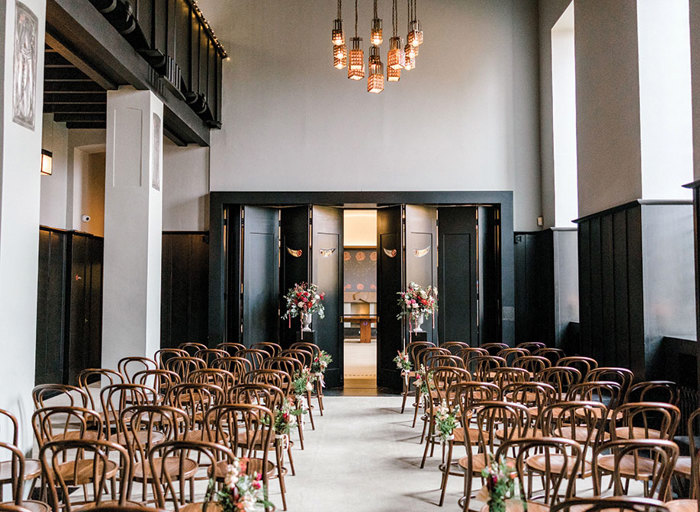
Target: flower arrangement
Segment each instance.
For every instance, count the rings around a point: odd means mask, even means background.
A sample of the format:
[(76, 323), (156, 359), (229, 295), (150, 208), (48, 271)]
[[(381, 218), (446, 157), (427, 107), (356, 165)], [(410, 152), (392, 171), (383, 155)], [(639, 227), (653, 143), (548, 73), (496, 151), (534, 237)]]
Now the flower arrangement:
[(431, 317), (437, 309), (437, 289), (430, 286), (426, 289), (423, 288), (415, 282), (411, 282), (405, 292), (398, 292), (399, 297), (398, 303), (401, 308), (401, 312), (397, 316), (398, 320), (404, 317), (408, 318), (410, 329), (413, 325), (417, 331), (419, 329), (424, 317)]
[(517, 487), (518, 477), (513, 460), (507, 461), (504, 456), (497, 461), (490, 457), (490, 462), (488, 466), (482, 470), (481, 476), (485, 479), (486, 484), (479, 492), (476, 497), (479, 501), (488, 503), (489, 508), (489, 512), (505, 512), (511, 510), (520, 510), (527, 511), (527, 503)]
[(317, 313), (319, 318), (323, 319), (325, 315), (324, 306), (322, 302), (325, 298), (325, 294), (319, 291), (317, 286), (313, 284), (301, 283), (289, 289), (285, 296), (286, 304), (286, 313), (282, 315), (282, 319), (289, 319), (289, 325), (291, 329), (291, 318), (301, 317), (304, 330), (309, 330), (308, 325), (313, 314)]
[(398, 369), (402, 371), (402, 373), (410, 372), (412, 370), (413, 366), (410, 360), (406, 348), (402, 351), (398, 351), (398, 355), (392, 360), (396, 365)]
[(300, 371), (296, 371), (292, 377), (292, 385), (294, 394), (303, 396), (308, 392), (314, 392), (314, 385), (316, 378), (316, 376), (309, 367), (305, 367)]
[[(269, 509), (274, 507), (266, 498), (261, 474), (256, 472), (252, 475), (246, 474), (247, 459), (235, 459), (233, 464), (228, 465), (222, 489), (216, 493), (216, 499), (224, 512), (252, 512)], [(214, 491), (215, 482), (212, 477), (207, 490), (207, 502)]]
[(284, 401), (281, 408), (275, 408), (273, 415), (273, 429), (276, 435), (281, 436), (288, 435), (293, 428), (297, 426), (298, 418), (304, 413), (303, 409), (296, 406), (293, 399), (289, 399)]
[(435, 415), (435, 426), (442, 442), (445, 442), (453, 439), (453, 430), (459, 426), (458, 418), (460, 409), (458, 404), (454, 409), (450, 410), (445, 399), (443, 399), (441, 404), (437, 409)]
[(432, 385), (433, 372), (426, 369), (424, 365), (421, 365), (420, 369), (417, 373), (415, 384), (416, 388), (420, 390), (421, 396), (425, 396), (429, 394), (430, 389)]
[(333, 361), (332, 356), (325, 351), (321, 350), (318, 356), (315, 357), (311, 364), (310, 368), (311, 372), (315, 374), (320, 377), (321, 375), (325, 373), (327, 366)]

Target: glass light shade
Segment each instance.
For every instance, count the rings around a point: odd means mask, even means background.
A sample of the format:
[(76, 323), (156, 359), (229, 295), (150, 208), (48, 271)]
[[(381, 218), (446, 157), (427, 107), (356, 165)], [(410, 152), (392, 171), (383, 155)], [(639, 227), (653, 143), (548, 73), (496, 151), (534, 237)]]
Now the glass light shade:
[(352, 69), (349, 65), (348, 68), (348, 78), (352, 80), (360, 80), (364, 78), (365, 74), (364, 64), (361, 69), (357, 70)]
[(342, 69), (346, 67), (347, 63), (347, 57), (348, 55), (347, 50), (347, 46), (344, 44), (340, 45), (334, 46), (333, 51), (333, 58), (334, 64), (333, 64), (336, 69)]
[(407, 44), (405, 48), (405, 56), (404, 69), (411, 70), (415, 69), (415, 52), (413, 47)]
[(337, 46), (345, 44), (345, 40), (344, 33), (342, 25), (342, 19), (335, 19), (334, 22), (334, 27), (332, 31), (332, 41), (333, 45)]
[(390, 49), (388, 53), (387, 60), (387, 67), (394, 69), (400, 69), (403, 67), (405, 60), (403, 49), (401, 47), (401, 39), (398, 37), (392, 37), (390, 40)]
[(419, 21), (412, 21), (410, 25), (410, 29), (407, 38), (407, 43), (415, 47), (420, 46), (423, 42), (423, 33), (421, 25)]
[(390, 82), (397, 82), (400, 80), (401, 74), (401, 68), (396, 68), (396, 69), (389, 67), (387, 67), (387, 81)]
[(419, 55), (419, 46), (413, 46), (412, 49), (413, 49), (414, 57), (415, 58), (417, 58)]
[(352, 38), (352, 39), (352, 48), (349, 53), (349, 68), (355, 71), (364, 70), (364, 53), (360, 46), (363, 39), (356, 37)]
[(378, 94), (384, 90), (384, 85), (383, 66), (380, 62), (380, 64), (374, 64), (370, 65), (370, 73), (368, 78), (367, 92)]
[(371, 36), (370, 40), (372, 45), (381, 45), (383, 41), (383, 23), (381, 19), (375, 18), (372, 20), (371, 31)]
[(41, 175), (52, 175), (52, 152), (42, 149), (41, 152)]

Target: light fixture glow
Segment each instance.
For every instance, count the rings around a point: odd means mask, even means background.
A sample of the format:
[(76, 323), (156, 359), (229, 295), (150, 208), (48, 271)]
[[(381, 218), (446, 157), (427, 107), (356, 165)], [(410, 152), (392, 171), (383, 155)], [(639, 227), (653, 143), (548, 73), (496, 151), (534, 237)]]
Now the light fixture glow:
[(347, 64), (347, 57), (348, 55), (347, 50), (347, 46), (344, 44), (338, 45), (333, 47), (333, 53), (334, 67), (337, 69), (343, 69)]
[(377, 0), (374, 0), (374, 16), (371, 23), (371, 34), (370, 41), (372, 45), (378, 46), (382, 44), (383, 40), (383, 21), (378, 17)]
[(392, 68), (387, 66), (387, 81), (390, 82), (397, 82), (400, 80), (401, 74), (401, 68)]
[(384, 89), (383, 65), (381, 61), (379, 47), (375, 45), (370, 47), (369, 66), (369, 72), (367, 88), (368, 92), (377, 94), (382, 92)]
[(52, 162), (53, 158), (51, 153), (53, 152), (43, 149), (41, 151), (41, 175), (52, 175)]
[(332, 31), (332, 45), (337, 46), (345, 44), (345, 38), (343, 29), (342, 12), (342, 0), (338, 0), (338, 10), (337, 17), (334, 21), (334, 27)]
[(390, 49), (388, 53), (387, 60), (387, 66), (390, 68), (395, 70), (398, 69), (400, 70), (403, 66), (405, 61), (405, 57), (403, 49), (401, 47), (401, 37), (392, 37), (390, 40)]

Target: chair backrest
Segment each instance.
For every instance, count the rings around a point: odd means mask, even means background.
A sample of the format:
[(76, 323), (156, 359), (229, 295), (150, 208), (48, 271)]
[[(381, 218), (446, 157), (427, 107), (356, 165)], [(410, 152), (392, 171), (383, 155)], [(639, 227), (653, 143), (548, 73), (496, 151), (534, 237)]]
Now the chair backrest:
[[(23, 498), (22, 493), (24, 481), (25, 469), (25, 458), (21, 449), (14, 443), (10, 443), (0, 442), (0, 459), (5, 467), (5, 471), (3, 477), (6, 480), (2, 483), (7, 483), (8, 476), (11, 485), (12, 497), (14, 504), (21, 507), (23, 503)], [(9, 464), (9, 476), (7, 473), (7, 467)]]
[(256, 349), (262, 350), (268, 353), (270, 357), (274, 357), (280, 355), (283, 349), (282, 346), (277, 343), (271, 342), (259, 342), (252, 345), (251, 348)]
[(641, 438), (652, 439), (661, 439), (672, 440), (676, 432), (680, 419), (680, 411), (675, 405), (659, 402), (633, 402), (623, 404), (615, 408), (611, 417), (611, 424), (610, 428), (612, 440)]
[(586, 378), (587, 381), (609, 381), (618, 382), (621, 386), (621, 397), (625, 397), (634, 379), (634, 373), (630, 370), (626, 368), (616, 367), (598, 367), (590, 370)]
[(183, 382), (187, 380), (190, 373), (196, 370), (206, 368), (206, 362), (199, 358), (188, 356), (176, 356), (170, 358), (165, 361), (165, 369), (172, 371), (178, 374)]
[(309, 350), (299, 348), (291, 349), (292, 348), (281, 351), (276, 357), (289, 357), (297, 360), (304, 366), (310, 366), (314, 358), (313, 352)]
[(122, 384), (126, 382), (122, 374), (114, 370), (98, 368), (89, 368), (80, 372), (78, 376), (78, 385), (88, 396), (91, 408), (98, 411), (98, 404), (94, 396), (90, 391), (90, 384), (97, 381), (99, 384), (98, 389), (101, 388), (103, 383), (106, 385)]
[(124, 409), (131, 405), (150, 405), (154, 403), (157, 393), (153, 388), (138, 384), (116, 384), (104, 387), (101, 391), (100, 396), (101, 408), (103, 415), (107, 441), (120, 442), (123, 434), (119, 420)]
[(224, 357), (229, 357), (230, 354), (224, 350), (207, 348), (208, 349), (202, 349), (196, 352), (195, 357), (199, 358), (205, 361), (205, 366), (211, 368), (213, 363), (218, 359)]
[(273, 369), (283, 371), (293, 376), (297, 371), (301, 371), (304, 366), (302, 362), (297, 359), (290, 357), (279, 356), (266, 359), (262, 365), (262, 369)]
[(409, 360), (412, 362), (414, 370), (420, 367), (418, 363), (418, 353), (424, 349), (430, 347), (436, 347), (432, 342), (422, 341), (415, 341), (408, 344), (405, 349), (409, 356)]
[(245, 383), (252, 383), (269, 384), (282, 389), (285, 394), (290, 394), (292, 387), (292, 379), (291, 375), (284, 371), (271, 369), (261, 369), (257, 370), (253, 370), (245, 375)]
[(540, 356), (523, 356), (517, 358), (512, 361), (512, 367), (525, 369), (534, 376), (546, 368), (553, 366), (548, 359)]
[(187, 355), (194, 357), (197, 352), (208, 348), (206, 344), (195, 342), (187, 342), (181, 343), (178, 347), (179, 349), (184, 350), (189, 354)]
[(60, 395), (62, 398), (62, 402), (67, 401), (64, 405), (83, 407), (90, 407), (90, 400), (87, 392), (79, 387), (61, 384), (42, 384), (34, 387), (32, 391), (32, 399), (36, 410), (47, 406), (46, 400)]
[(225, 398), (225, 393), (222, 388), (211, 384), (186, 382), (174, 386), (169, 392), (166, 398), (167, 404), (185, 411), (189, 418), (190, 428), (194, 430), (203, 428), (203, 419), (202, 415), (208, 410), (218, 404), (223, 402)]
[(440, 348), (448, 349), (452, 355), (459, 356), (461, 350), (465, 349), (470, 347), (468, 343), (463, 342), (459, 341), (448, 341), (440, 344)]
[(135, 356), (131, 356), (129, 357), (125, 357), (119, 360), (117, 367), (119, 372), (124, 378), (126, 382), (131, 383), (135, 382), (133, 378), (135, 374), (142, 371), (156, 369), (158, 366), (155, 360), (147, 357)]
[[(499, 444), (514, 439), (527, 437), (531, 424), (530, 414), (525, 406), (516, 403), (501, 401), (479, 401), (475, 416), (475, 428), (477, 432), (478, 453), (495, 454)], [(463, 413), (463, 424), (468, 425), (468, 416)], [(467, 449), (468, 456), (472, 450)], [(466, 440), (470, 436), (465, 436)]]
[[(594, 489), (594, 494), (600, 497), (602, 489), (601, 455), (610, 452), (612, 460), (609, 466), (613, 468), (611, 485), (614, 495), (624, 495), (628, 479), (645, 480), (645, 489), (647, 496), (664, 500), (666, 499), (672, 474), (678, 455), (678, 448), (676, 444), (670, 441), (661, 439), (628, 439), (611, 441), (600, 444), (595, 448), (592, 460), (592, 469)], [(623, 461), (629, 461), (622, 472)]]
[(188, 357), (189, 353), (184, 350), (176, 348), (167, 348), (156, 351), (154, 357), (160, 369), (165, 369), (167, 360), (173, 357)]
[(514, 360), (518, 358), (530, 355), (530, 351), (526, 349), (522, 348), (515, 348), (509, 347), (500, 350), (496, 355), (505, 359), (508, 366), (511, 366)]
[(448, 366), (458, 368), (464, 368), (464, 361), (460, 357), (453, 355), (439, 354), (434, 355), (430, 355), (426, 360), (426, 368), (431, 369), (438, 367), (444, 366)]
[(546, 348), (546, 344), (542, 342), (523, 342), (516, 345), (517, 348), (524, 348), (532, 352), (539, 349), (544, 348)]
[(244, 458), (259, 459), (267, 462), (269, 449), (272, 441), (274, 419), (271, 410), (261, 405), (251, 404), (225, 404), (214, 407), (207, 412), (205, 423), (209, 430), (209, 439), (230, 449), (233, 454), (239, 455)]
[(154, 389), (158, 395), (159, 399), (164, 398), (169, 390), (175, 385), (181, 382), (180, 376), (176, 373), (172, 371), (163, 369), (157, 369), (153, 370), (146, 370), (138, 372), (132, 376), (134, 383), (144, 385)]
[(236, 356), (238, 351), (247, 349), (244, 344), (233, 342), (226, 342), (218, 344), (216, 348), (223, 350), (227, 352), (229, 356)]
[(502, 357), (488, 355), (490, 356), (478, 356), (472, 357), (467, 361), (465, 361), (465, 367), (477, 381), (491, 381), (492, 376), (491, 372), (494, 368), (505, 367), (505, 361)]
[(557, 401), (557, 394), (555, 389), (551, 384), (533, 381), (528, 382), (516, 382), (505, 385), (502, 389), (503, 395), (505, 399), (531, 407), (536, 407), (539, 413), (543, 408)]
[(228, 371), (235, 376), (236, 382), (240, 382), (248, 372), (253, 371), (253, 365), (249, 360), (241, 357), (233, 356), (228, 357), (223, 357), (218, 359), (213, 362), (212, 367), (222, 369)]
[(557, 392), (557, 399), (562, 400), (566, 397), (568, 390), (574, 385), (581, 382), (582, 377), (580, 371), (571, 367), (564, 367), (554, 366), (545, 369), (536, 375), (535, 380), (551, 384)]
[(271, 384), (253, 383), (242, 383), (230, 388), (228, 396), (228, 403), (239, 403), (263, 405), (272, 411), (280, 408), (287, 397), (284, 391), (280, 388)]
[(623, 496), (612, 496), (603, 498), (583, 498), (575, 497), (557, 504), (551, 508), (550, 512), (572, 512), (572, 510), (579, 512), (669, 512), (663, 501), (647, 498)]
[[(576, 478), (567, 479), (567, 475), (580, 473), (580, 468), (583, 464), (581, 446), (575, 441), (570, 439), (555, 437), (544, 437), (533, 439), (516, 438), (506, 441), (499, 447), (496, 453), (496, 460), (506, 457), (510, 453), (514, 453), (516, 471), (522, 494), (538, 505), (548, 508), (561, 501), (573, 497)], [(528, 476), (527, 463), (533, 464), (536, 459), (538, 469), (543, 469), (540, 475), (543, 490), (534, 494), (534, 485), (540, 485), (540, 481), (535, 484), (533, 479)], [(554, 465), (558, 466), (556, 471), (551, 470)], [(565, 490), (561, 487), (566, 480)]]
[(428, 366), (428, 360), (432, 357), (436, 355), (451, 355), (449, 350), (443, 348), (432, 346), (428, 346), (416, 351), (416, 364), (413, 369), (418, 369), (422, 366)]
[(535, 355), (547, 358), (554, 364), (563, 357), (567, 357), (565, 353), (562, 349), (550, 347), (544, 347), (546, 348), (541, 348), (532, 352), (532, 355)]
[(461, 349), (458, 355), (461, 357), (465, 364), (465, 368), (471, 358), (481, 356), (488, 356), (489, 352), (485, 349), (477, 347), (469, 347)]
[(225, 392), (236, 383), (236, 379), (234, 375), (226, 370), (215, 368), (203, 368), (189, 373), (188, 382), (212, 384), (221, 388)]
[(50, 406), (36, 410), (32, 416), (32, 425), (39, 447), (41, 447), (49, 442), (67, 437), (84, 438), (88, 436), (88, 432), (94, 432), (94, 437), (101, 438), (105, 435), (101, 416), (93, 409), (72, 406)]
[(308, 342), (295, 342), (290, 345), (290, 349), (300, 349), (308, 351), (312, 353), (313, 357), (318, 357), (320, 354), (320, 348), (316, 344)]
[(609, 409), (613, 409), (621, 404), (621, 384), (611, 381), (584, 381), (570, 387), (567, 393), (566, 401), (595, 401), (605, 404)]
[(580, 371), (584, 380), (586, 380), (591, 370), (598, 367), (597, 361), (593, 358), (581, 356), (567, 356), (559, 359), (555, 364), (557, 366), (567, 366), (576, 368)]
[(629, 388), (624, 402), (663, 402), (674, 405), (678, 405), (679, 400), (677, 383), (670, 381), (659, 380), (655, 381), (644, 381), (636, 383)]
[(489, 354), (495, 356), (499, 352), (504, 349), (509, 348), (509, 344), (498, 342), (492, 342), (486, 343), (481, 344), (480, 348), (487, 350)]
[(253, 369), (258, 369), (262, 368), (263, 361), (269, 357), (270, 357), (269, 353), (265, 351), (257, 349), (245, 349), (241, 350), (237, 353), (237, 357), (241, 357), (247, 359), (252, 363)]
[[(91, 502), (98, 505), (103, 501), (108, 479), (113, 476), (119, 481), (117, 502), (121, 507), (127, 504), (129, 490), (129, 479), (131, 463), (128, 451), (118, 444), (105, 440), (66, 439), (50, 442), (41, 447), (39, 458), (42, 467), (42, 471), (55, 511), (59, 505), (59, 488), (65, 511), (70, 512), (75, 504), (71, 492), (72, 488), (78, 486), (89, 487)], [(64, 464), (67, 459), (77, 460), (81, 463), (75, 463), (67, 470)], [(112, 495), (109, 500), (115, 500)]]
[[(175, 512), (178, 512), (185, 507), (187, 487), (178, 474), (168, 471), (168, 465), (159, 463), (166, 459), (175, 461), (175, 467), (185, 467), (192, 461), (198, 461), (199, 465), (214, 468), (223, 462), (224, 465), (233, 464), (236, 459), (231, 451), (223, 445), (202, 441), (166, 441), (158, 444), (149, 452), (149, 462), (153, 476), (157, 507), (166, 509), (166, 502), (170, 502)], [(213, 492), (205, 494), (205, 501), (202, 505), (202, 510), (206, 510), (207, 504), (214, 501), (217, 494)]]
[(447, 395), (450, 398), (449, 403), (451, 410), (458, 404), (463, 413), (469, 415), (474, 411), (478, 403), (485, 401), (498, 401), (502, 399), (501, 391), (495, 384), (491, 383), (471, 381), (459, 381), (454, 383), (448, 388)]
[(531, 374), (526, 370), (521, 368), (505, 367), (498, 367), (491, 370), (491, 380), (497, 385), (502, 388), (509, 384), (526, 382), (531, 380)]
[(432, 379), (432, 389), (436, 390), (438, 400), (446, 399), (451, 400), (447, 393), (449, 388), (455, 383), (462, 382), (471, 381), (471, 375), (465, 369), (449, 366), (439, 366), (431, 369)]

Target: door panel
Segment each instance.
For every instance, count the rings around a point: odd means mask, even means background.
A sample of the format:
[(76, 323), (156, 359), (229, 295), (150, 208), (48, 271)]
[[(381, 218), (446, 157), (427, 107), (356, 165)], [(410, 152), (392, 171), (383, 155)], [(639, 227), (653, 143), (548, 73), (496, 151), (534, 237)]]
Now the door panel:
[[(280, 281), (281, 290), (280, 301), (281, 312), (287, 306), (282, 296), (289, 289), (298, 283), (310, 281), (310, 260), (309, 256), (310, 240), (309, 226), (310, 216), (310, 209), (307, 205), (302, 207), (286, 208), (281, 209), (281, 258)], [(283, 347), (288, 348), (296, 339), (296, 335), (300, 329), (300, 319), (291, 319), (291, 329), (289, 320), (281, 320), (280, 329), (280, 340)]]
[(343, 210), (334, 208), (313, 206), (312, 211), (312, 280), (325, 294), (324, 306), (325, 310), (325, 319), (321, 320), (315, 317), (313, 323), (313, 328), (316, 334), (316, 341), (320, 348), (332, 355), (333, 361), (326, 371), (326, 386), (331, 387), (338, 387), (343, 385), (343, 325), (340, 321), (343, 309)]
[[(406, 241), (405, 266), (406, 270), (405, 285), (414, 282), (425, 288), (437, 285), (437, 231), (436, 226), (437, 212), (436, 208), (412, 205), (406, 205), (405, 224)], [(437, 344), (437, 333), (432, 319), (427, 319), (421, 327), (427, 332), (427, 340)], [(408, 330), (408, 322), (405, 326)]]
[(499, 209), (495, 207), (478, 207), (478, 224), (479, 242), (478, 246), (479, 276), (479, 337), (482, 344), (493, 340), (502, 342), (501, 281), (500, 230)]
[(402, 385), (400, 373), (397, 369), (393, 360), (399, 350), (403, 350), (404, 340), (401, 321), (397, 319), (400, 309), (397, 302), (397, 293), (403, 289), (403, 245), (402, 241), (403, 227), (401, 205), (378, 209), (377, 216), (378, 243), (377, 282), (377, 311), (379, 319), (377, 333), (377, 364), (378, 386), (390, 388), (394, 390), (400, 390)]
[(439, 313), (438, 318), (439, 336), (441, 341), (462, 341), (476, 347), (479, 343), (477, 317), (478, 310), (477, 295), (477, 207), (472, 207), (439, 208), (439, 281), (438, 285), (439, 295), (438, 299)]
[(243, 344), (249, 347), (258, 341), (278, 341), (279, 252), (278, 241), (278, 209), (244, 206), (243, 239), (243, 289), (242, 295), (243, 309)]

